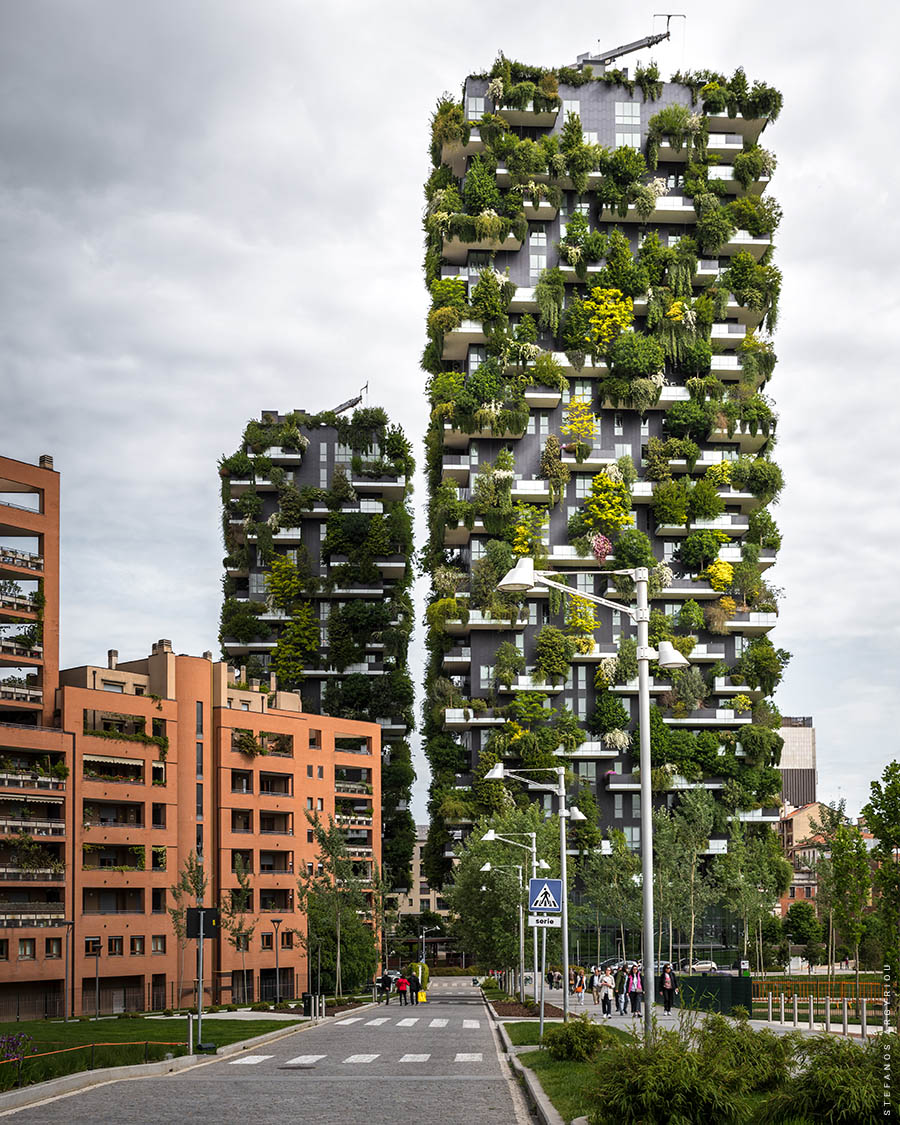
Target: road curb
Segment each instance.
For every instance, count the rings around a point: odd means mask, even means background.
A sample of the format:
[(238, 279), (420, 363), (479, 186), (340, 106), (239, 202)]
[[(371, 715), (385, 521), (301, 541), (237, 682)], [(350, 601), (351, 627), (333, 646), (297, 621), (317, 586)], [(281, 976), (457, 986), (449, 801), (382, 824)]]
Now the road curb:
[[(277, 1029), (252, 1038), (237, 1041), (219, 1048), (211, 1055), (187, 1055), (152, 1063), (121, 1067), (111, 1067), (79, 1072), (0, 1094), (0, 1114), (106, 1083), (168, 1074), (183, 1071), (213, 1062), (277, 1040), (288, 1035), (308, 1031), (332, 1022), (338, 1017), (330, 1016), (316, 1022), (311, 1020)], [(353, 1011), (367, 1010), (375, 1005), (367, 1004)]]
[(532, 1108), (542, 1125), (565, 1125), (564, 1120), (545, 1093), (536, 1075), (518, 1059), (516, 1051), (502, 1022), (498, 1021), (496, 1025), (505, 1049), (508, 1061), (514, 1072), (521, 1080)]

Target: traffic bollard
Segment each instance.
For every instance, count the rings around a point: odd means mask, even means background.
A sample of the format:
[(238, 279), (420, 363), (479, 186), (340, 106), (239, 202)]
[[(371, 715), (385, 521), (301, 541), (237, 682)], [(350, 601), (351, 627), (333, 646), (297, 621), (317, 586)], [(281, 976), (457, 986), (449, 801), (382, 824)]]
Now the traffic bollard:
[(798, 995), (795, 993), (793, 996), (793, 1023), (794, 1027), (799, 1027), (798, 1001)]
[(825, 999), (825, 1029), (826, 1033), (830, 1033), (831, 1029), (831, 999), (829, 995)]
[(867, 1003), (866, 998), (862, 998), (861, 1005), (861, 1038), (866, 1041), (867, 1038)]
[(767, 994), (768, 1022), (771, 1023), (773, 1019), (773, 1003), (772, 994), (770, 990)]
[(842, 999), (842, 1031), (844, 1036), (848, 1036), (848, 1000), (845, 995)]
[(809, 997), (808, 1024), (810, 1030), (814, 1030), (814, 999), (811, 993)]

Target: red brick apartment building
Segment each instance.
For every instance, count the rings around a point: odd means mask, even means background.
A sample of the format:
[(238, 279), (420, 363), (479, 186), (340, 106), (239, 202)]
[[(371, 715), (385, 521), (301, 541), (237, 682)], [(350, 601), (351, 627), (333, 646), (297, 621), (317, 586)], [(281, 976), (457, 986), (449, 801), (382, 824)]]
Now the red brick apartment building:
[[(175, 904), (171, 889), (191, 852), (201, 857), (209, 884), (204, 905), (219, 905), (238, 884), (235, 868), (240, 855), (253, 889), (245, 920), (256, 927), (243, 955), (222, 932), (206, 944), (204, 979), (206, 999), (221, 1002), (294, 996), (307, 989), (303, 915), (296, 905), (296, 878), (318, 861), (306, 812), (339, 820), (363, 877), (380, 861), (380, 726), (301, 713), (299, 696), (268, 685), (234, 683), (239, 674), (207, 653), (200, 657), (176, 655), (169, 640), (159, 640), (145, 659), (120, 663), (111, 649), (105, 667), (91, 665), (58, 671), (58, 478), (46, 456), (38, 468), (0, 457), (0, 809), (0, 1018), (63, 1014), (67, 983), (70, 1012), (93, 1014), (98, 990), (101, 1011), (161, 1008), (189, 1002), (196, 978), (196, 941), (180, 941), (168, 910)], [(26, 493), (31, 509), (8, 499)]]

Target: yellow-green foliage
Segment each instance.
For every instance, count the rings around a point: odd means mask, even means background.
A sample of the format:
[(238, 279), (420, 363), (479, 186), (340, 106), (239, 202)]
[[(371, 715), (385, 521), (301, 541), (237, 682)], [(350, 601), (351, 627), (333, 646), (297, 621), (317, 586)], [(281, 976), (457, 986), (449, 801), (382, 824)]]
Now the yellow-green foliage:
[(598, 627), (592, 604), (584, 598), (573, 594), (568, 600), (566, 615), (566, 625), (573, 633), (582, 634), (590, 634), (591, 644), (587, 651), (593, 646), (593, 631)]
[(587, 398), (573, 396), (566, 410), (565, 422), (560, 428), (562, 433), (571, 436), (580, 442), (586, 442), (593, 438), (597, 432), (597, 422), (593, 412), (591, 400)]
[(732, 463), (728, 461), (722, 461), (717, 464), (709, 466), (705, 474), (706, 479), (710, 480), (718, 488), (729, 486), (731, 479), (731, 475)]
[(605, 471), (596, 475), (592, 482), (591, 493), (585, 503), (585, 512), (592, 531), (599, 531), (614, 538), (625, 527), (632, 523), (630, 490), (622, 480), (613, 480)]
[(595, 351), (605, 352), (609, 346), (621, 333), (632, 325), (634, 317), (633, 306), (633, 298), (624, 296), (620, 289), (596, 287), (591, 290), (591, 298), (584, 302), (584, 309), (588, 315), (590, 328), (586, 341)]
[(706, 577), (712, 588), (719, 592), (723, 592), (730, 586), (733, 579), (733, 564), (718, 558), (706, 568), (701, 577)]
[(513, 551), (517, 556), (540, 555), (542, 548), (541, 538), (543, 529), (547, 522), (549, 515), (548, 511), (535, 505), (525, 504), (517, 504), (516, 509), (516, 522), (513, 545)]

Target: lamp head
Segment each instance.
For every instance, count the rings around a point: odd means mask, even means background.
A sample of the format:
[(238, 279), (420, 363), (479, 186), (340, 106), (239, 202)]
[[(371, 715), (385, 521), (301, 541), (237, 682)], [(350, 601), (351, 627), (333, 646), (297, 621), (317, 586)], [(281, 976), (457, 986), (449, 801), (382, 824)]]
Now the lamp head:
[(672, 669), (681, 668), (689, 666), (690, 662), (685, 656), (676, 649), (672, 642), (663, 640), (658, 644), (658, 662), (661, 668), (666, 669)]
[(503, 780), (505, 775), (504, 766), (500, 763), (496, 763), (484, 776), (484, 780)]
[(538, 861), (537, 866), (539, 870), (550, 870), (550, 865), (542, 859)]
[(586, 821), (586, 816), (575, 806), (571, 806), (568, 811), (570, 820), (575, 821)]
[(535, 574), (533, 557), (524, 556), (519, 558), (514, 567), (502, 578), (497, 587), (501, 592), (518, 593), (531, 589), (534, 585)]
[(483, 842), (491, 842), (496, 840), (496, 833), (494, 829), (489, 829), (481, 838)]
[(492, 870), (492, 866), (489, 861), (482, 865), (479, 871), (484, 872), (488, 872)]

